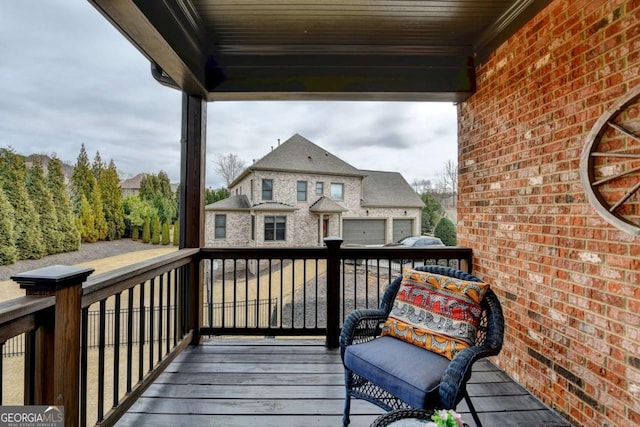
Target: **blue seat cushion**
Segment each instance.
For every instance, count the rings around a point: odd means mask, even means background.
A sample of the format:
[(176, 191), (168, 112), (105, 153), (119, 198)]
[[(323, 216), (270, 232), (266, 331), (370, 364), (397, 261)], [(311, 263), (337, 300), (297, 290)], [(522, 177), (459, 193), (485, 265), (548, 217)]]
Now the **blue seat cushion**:
[(365, 343), (351, 345), (347, 347), (344, 357), (344, 363), (345, 367), (360, 376), (365, 378), (415, 408), (431, 409), (439, 405), (439, 385), (442, 377), (451, 360), (425, 349), (389, 336), (384, 336)]

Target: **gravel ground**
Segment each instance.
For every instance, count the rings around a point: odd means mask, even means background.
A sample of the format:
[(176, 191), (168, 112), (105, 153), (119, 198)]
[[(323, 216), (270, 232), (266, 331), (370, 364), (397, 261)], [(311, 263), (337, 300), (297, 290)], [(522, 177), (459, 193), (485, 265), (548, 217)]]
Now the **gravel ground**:
[(46, 256), (38, 260), (21, 260), (11, 265), (0, 267), (0, 281), (9, 280), (12, 275), (35, 269), (52, 265), (73, 265), (84, 262), (123, 254), (136, 251), (158, 248), (158, 245), (153, 245), (127, 239), (116, 240), (117, 241), (89, 243), (82, 243), (78, 251), (64, 253)]

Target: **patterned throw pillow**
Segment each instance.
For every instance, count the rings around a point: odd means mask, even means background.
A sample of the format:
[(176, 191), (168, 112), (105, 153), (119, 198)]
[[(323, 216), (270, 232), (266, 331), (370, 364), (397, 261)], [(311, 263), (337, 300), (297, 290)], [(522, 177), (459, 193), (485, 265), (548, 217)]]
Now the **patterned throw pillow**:
[(474, 344), (482, 310), (480, 303), (490, 285), (484, 283), (467, 281), (427, 272), (405, 269), (403, 273), (403, 279), (394, 302), (392, 310), (382, 330), (382, 335), (389, 335), (440, 354), (452, 360), (458, 352)]

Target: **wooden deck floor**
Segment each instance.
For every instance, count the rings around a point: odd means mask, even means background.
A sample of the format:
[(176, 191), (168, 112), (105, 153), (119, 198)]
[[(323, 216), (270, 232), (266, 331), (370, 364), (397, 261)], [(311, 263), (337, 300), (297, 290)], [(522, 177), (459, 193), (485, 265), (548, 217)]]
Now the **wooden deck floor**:
[[(132, 407), (116, 426), (162, 426), (243, 426), (278, 427), (341, 426), (344, 394), (343, 372), (338, 350), (326, 350), (321, 340), (224, 338), (207, 341), (200, 346), (189, 348), (180, 355)], [(561, 417), (547, 408), (487, 360), (474, 365), (474, 372), (468, 390), (485, 426), (551, 427), (570, 426)], [(369, 426), (382, 411), (373, 405), (362, 401), (354, 400), (352, 404), (352, 427)], [(473, 427), (474, 424), (463, 401), (458, 408), (466, 422)]]

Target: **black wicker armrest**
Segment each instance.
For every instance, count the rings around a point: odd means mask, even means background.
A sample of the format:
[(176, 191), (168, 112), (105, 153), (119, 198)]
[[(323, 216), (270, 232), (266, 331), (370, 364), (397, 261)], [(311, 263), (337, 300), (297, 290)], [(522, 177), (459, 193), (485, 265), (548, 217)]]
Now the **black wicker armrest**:
[(496, 355), (500, 353), (503, 343), (504, 320), (499, 302), (495, 294), (490, 289), (485, 296), (483, 303), (492, 307), (492, 314), (485, 331), (485, 337), (482, 344), (476, 345), (465, 349), (459, 352), (450, 363), (442, 378), (439, 393), (444, 409), (453, 409), (463, 397), (467, 381), (470, 377), (474, 362), (480, 359)]
[(497, 354), (493, 351), (490, 351), (488, 347), (484, 346), (472, 346), (459, 352), (450, 363), (442, 377), (439, 390), (440, 399), (443, 409), (454, 409), (464, 396), (465, 387), (467, 382), (471, 375), (473, 363), (480, 358), (491, 356)]
[(381, 334), (381, 328), (387, 317), (387, 313), (381, 309), (360, 309), (352, 312), (346, 317), (341, 331), (340, 342), (341, 355), (344, 356), (344, 352), (347, 346), (372, 340)]

